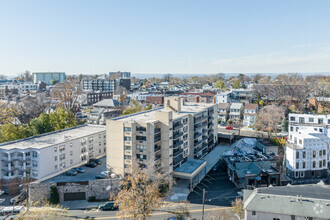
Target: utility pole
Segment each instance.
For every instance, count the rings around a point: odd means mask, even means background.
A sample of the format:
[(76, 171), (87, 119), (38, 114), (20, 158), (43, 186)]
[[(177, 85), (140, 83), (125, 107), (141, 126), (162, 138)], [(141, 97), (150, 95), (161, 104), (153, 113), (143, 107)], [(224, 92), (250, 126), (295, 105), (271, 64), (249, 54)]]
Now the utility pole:
[(205, 188), (203, 188), (203, 195), (202, 208), (202, 220), (204, 220), (204, 210), (205, 196)]

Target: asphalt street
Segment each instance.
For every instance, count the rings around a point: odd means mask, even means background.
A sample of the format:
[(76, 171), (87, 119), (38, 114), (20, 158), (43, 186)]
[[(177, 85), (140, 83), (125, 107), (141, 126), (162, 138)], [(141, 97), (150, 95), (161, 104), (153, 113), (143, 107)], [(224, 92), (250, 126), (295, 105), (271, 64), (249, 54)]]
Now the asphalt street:
[[(80, 210), (70, 210), (71, 218), (74, 219), (84, 220), (89, 219), (99, 220), (114, 219), (119, 219), (117, 215), (117, 211), (102, 211), (95, 209), (89, 210), (84, 211)], [(169, 212), (176, 210), (180, 210), (180, 205), (177, 203), (172, 203), (164, 207), (160, 211), (156, 211), (147, 219), (157, 220), (164, 219), (164, 220), (170, 217), (174, 217), (176, 215)], [(187, 216), (186, 219), (194, 220), (202, 220), (202, 205), (198, 204), (189, 204), (189, 219)], [(224, 207), (208, 205), (205, 205), (204, 210), (204, 214), (205, 218), (203, 219), (208, 219), (208, 215), (209, 216), (216, 212), (220, 211), (231, 210), (231, 207)]]

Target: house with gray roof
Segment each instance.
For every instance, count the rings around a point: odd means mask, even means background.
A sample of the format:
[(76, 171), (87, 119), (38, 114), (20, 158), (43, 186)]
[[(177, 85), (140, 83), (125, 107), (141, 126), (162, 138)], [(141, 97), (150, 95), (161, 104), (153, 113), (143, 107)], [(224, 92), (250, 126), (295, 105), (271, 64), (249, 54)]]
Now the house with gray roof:
[(330, 185), (325, 185), (323, 182), (318, 184), (298, 185), (292, 186), (292, 185), (276, 187), (259, 188), (252, 190), (244, 190), (243, 198), (245, 215), (245, 220), (262, 220), (266, 219), (285, 220), (325, 220), (330, 218)]
[(242, 118), (243, 108), (244, 107), (242, 103), (232, 103), (230, 106), (229, 119), (240, 119)]

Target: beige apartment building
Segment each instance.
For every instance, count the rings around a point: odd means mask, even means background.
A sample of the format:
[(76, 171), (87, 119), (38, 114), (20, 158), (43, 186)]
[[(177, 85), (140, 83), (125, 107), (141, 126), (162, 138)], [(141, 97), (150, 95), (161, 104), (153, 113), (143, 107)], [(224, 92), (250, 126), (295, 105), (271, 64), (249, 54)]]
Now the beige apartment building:
[[(200, 177), (195, 177), (201, 169), (205, 170), (204, 168), (206, 163), (202, 160), (217, 144), (217, 104), (191, 103), (185, 103), (183, 98), (178, 97), (165, 97), (164, 104), (164, 108), (147, 111), (107, 120), (107, 165), (117, 174), (124, 175), (134, 162), (140, 167), (158, 171), (162, 170), (168, 172), (172, 178), (177, 176), (188, 179), (197, 178), (200, 182)], [(182, 171), (181, 167), (187, 167)]]

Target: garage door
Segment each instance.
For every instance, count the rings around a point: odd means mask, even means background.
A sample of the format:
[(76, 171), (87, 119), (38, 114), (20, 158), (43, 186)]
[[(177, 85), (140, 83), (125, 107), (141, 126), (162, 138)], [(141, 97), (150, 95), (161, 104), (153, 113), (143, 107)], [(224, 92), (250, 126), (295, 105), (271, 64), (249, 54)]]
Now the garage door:
[(64, 193), (64, 201), (82, 200), (86, 200), (86, 197), (85, 192), (77, 192), (75, 193)]

